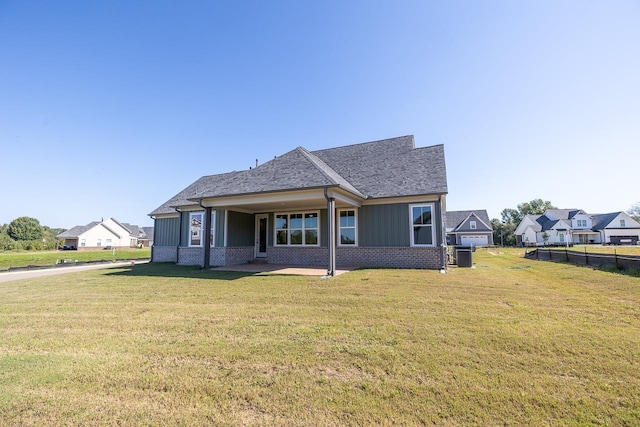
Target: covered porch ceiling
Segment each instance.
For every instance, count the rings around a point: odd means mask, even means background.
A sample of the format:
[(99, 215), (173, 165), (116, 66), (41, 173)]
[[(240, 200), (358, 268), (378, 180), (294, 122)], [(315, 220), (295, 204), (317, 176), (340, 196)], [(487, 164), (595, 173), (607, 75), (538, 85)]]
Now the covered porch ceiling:
[(216, 209), (224, 209), (248, 213), (259, 213), (277, 211), (288, 212), (298, 210), (323, 209), (327, 207), (327, 197), (335, 199), (336, 208), (355, 207), (360, 207), (363, 199), (339, 188), (315, 188), (310, 189), (264, 193), (197, 199), (190, 199), (205, 207), (210, 207)]

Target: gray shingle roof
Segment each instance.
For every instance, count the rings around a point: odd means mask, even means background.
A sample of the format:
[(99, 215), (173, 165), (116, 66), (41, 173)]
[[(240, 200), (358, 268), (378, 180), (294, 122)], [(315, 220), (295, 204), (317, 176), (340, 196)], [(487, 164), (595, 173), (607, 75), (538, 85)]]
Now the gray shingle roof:
[(593, 224), (591, 229), (595, 231), (601, 230), (607, 227), (621, 212), (611, 212), (613, 213), (600, 214), (596, 214), (592, 216), (592, 220)]
[(447, 193), (446, 171), (443, 145), (415, 149), (413, 135), (314, 151), (299, 147), (250, 170), (207, 176), (201, 178), (153, 211), (150, 215), (174, 213), (175, 207), (191, 205), (199, 198), (207, 198), (332, 186), (338, 186), (362, 198), (375, 198)]
[(438, 145), (421, 148), (415, 148), (413, 135), (328, 149), (311, 152), (329, 165), (362, 193), (372, 198), (391, 197), (426, 194), (447, 194), (446, 168), (444, 158), (444, 145)]
[(102, 222), (99, 221), (95, 221), (83, 226), (76, 226), (72, 228), (57, 235), (56, 238), (62, 239), (69, 238), (75, 238), (98, 225)]
[[(445, 224), (447, 229), (454, 230), (462, 226), (464, 221), (473, 213), (476, 217), (487, 225), (487, 227), (491, 227), (491, 222), (489, 218), (488, 214), (486, 210), (466, 210), (462, 211), (447, 211), (445, 214)], [(487, 228), (482, 224), (477, 224), (478, 228), (472, 231), (483, 231), (492, 230), (491, 228)]]

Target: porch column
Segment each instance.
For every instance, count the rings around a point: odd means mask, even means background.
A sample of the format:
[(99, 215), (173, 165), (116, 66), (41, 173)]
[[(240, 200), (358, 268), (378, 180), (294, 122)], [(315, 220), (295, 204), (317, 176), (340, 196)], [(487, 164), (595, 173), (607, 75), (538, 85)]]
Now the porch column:
[(336, 256), (336, 232), (335, 209), (335, 198), (329, 197), (327, 200), (328, 236), (328, 252), (329, 258), (328, 263), (327, 276), (335, 276)]
[(211, 237), (211, 221), (212, 207), (206, 207), (204, 213), (203, 222), (204, 234), (203, 239), (204, 253), (204, 257), (203, 268), (207, 269), (210, 268), (210, 259)]

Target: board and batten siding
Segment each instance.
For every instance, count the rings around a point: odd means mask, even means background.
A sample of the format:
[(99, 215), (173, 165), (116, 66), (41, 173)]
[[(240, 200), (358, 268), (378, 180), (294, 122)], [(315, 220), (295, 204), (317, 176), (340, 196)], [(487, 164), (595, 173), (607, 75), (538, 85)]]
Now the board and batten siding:
[(180, 217), (171, 217), (169, 218), (156, 218), (154, 224), (154, 246), (178, 246), (179, 237)]
[[(395, 204), (373, 205), (364, 205), (359, 208), (358, 217), (358, 246), (363, 247), (409, 247), (411, 242), (410, 205), (415, 203), (397, 203)], [(441, 211), (439, 203), (430, 201), (424, 203), (433, 205), (434, 246), (439, 246), (442, 242), (442, 236), (440, 232), (442, 226), (441, 221)]]
[[(232, 247), (253, 246), (255, 237), (255, 215), (232, 211), (227, 211), (228, 218), (227, 225), (227, 230), (228, 234), (227, 241), (227, 246)], [(223, 238), (220, 242), (218, 236), (223, 237), (224, 223), (224, 219), (223, 215), (216, 215), (223, 218), (222, 224), (216, 233), (216, 246), (223, 246), (224, 240)], [(218, 211), (223, 214), (224, 212)]]
[(358, 245), (362, 247), (406, 247), (410, 246), (410, 238), (409, 209), (408, 204), (404, 203), (400, 204), (374, 205), (364, 205), (360, 207), (358, 215), (359, 226), (358, 227)]

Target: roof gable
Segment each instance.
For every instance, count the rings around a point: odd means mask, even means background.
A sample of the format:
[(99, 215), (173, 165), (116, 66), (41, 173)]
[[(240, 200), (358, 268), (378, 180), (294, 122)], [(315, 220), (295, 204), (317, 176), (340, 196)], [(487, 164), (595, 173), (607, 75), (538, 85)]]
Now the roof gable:
[(615, 224), (616, 219), (621, 219), (625, 220), (625, 228), (640, 228), (640, 223), (634, 220), (631, 216), (624, 212), (620, 211), (621, 212), (615, 212), (603, 214), (599, 214), (593, 215), (593, 225), (592, 230), (601, 230), (607, 228), (620, 228), (619, 224)]
[(405, 136), (396, 138), (327, 149), (311, 152), (330, 166), (362, 193), (371, 198), (376, 198), (430, 194), (447, 194), (446, 171), (443, 145), (419, 148), (415, 148), (413, 136)]
[[(445, 223), (448, 231), (492, 231), (491, 223), (486, 210), (469, 210), (467, 211), (447, 211), (445, 214)], [(477, 224), (475, 229), (470, 228), (470, 220), (477, 220), (481, 224)]]

